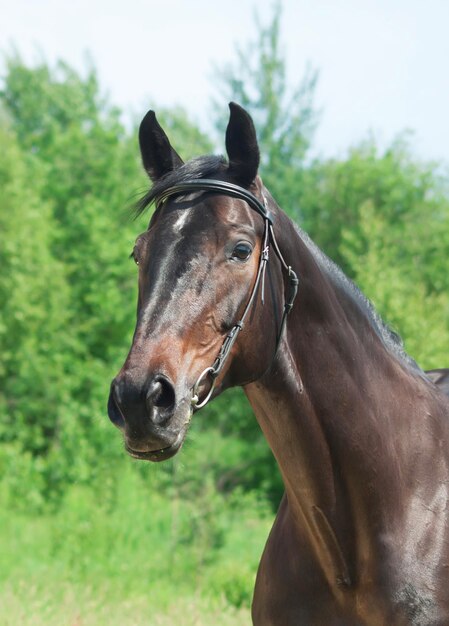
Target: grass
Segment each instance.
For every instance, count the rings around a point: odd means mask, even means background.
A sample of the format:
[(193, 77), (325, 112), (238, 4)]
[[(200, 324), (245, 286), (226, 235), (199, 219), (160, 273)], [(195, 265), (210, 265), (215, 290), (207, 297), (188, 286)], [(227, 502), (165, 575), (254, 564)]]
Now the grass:
[[(164, 609), (152, 605), (150, 596), (136, 597), (129, 600), (118, 601), (118, 597), (112, 598), (106, 584), (103, 590), (93, 589), (60, 583), (54, 590), (47, 589), (44, 583), (30, 585), (22, 580), (15, 591), (8, 586), (1, 592), (1, 607), (0, 626), (172, 626), (176, 624), (184, 626), (247, 626), (250, 622), (250, 612), (247, 607), (237, 608), (222, 600), (206, 598), (199, 596), (183, 597), (175, 599)], [(59, 601), (55, 603), (55, 591)]]
[(184, 498), (178, 493), (175, 480), (170, 490), (160, 484), (164, 478), (156, 473), (143, 476), (140, 468), (124, 463), (113, 475), (106, 488), (74, 485), (67, 489), (63, 500), (55, 510), (36, 513), (4, 507), (0, 511), (0, 626), (53, 626), (115, 626), (163, 626), (176, 623), (184, 626), (241, 625), (250, 623), (250, 606), (256, 570), (272, 519), (268, 506), (262, 504), (251, 494), (234, 494), (226, 499), (205, 480), (198, 488), (194, 498)]

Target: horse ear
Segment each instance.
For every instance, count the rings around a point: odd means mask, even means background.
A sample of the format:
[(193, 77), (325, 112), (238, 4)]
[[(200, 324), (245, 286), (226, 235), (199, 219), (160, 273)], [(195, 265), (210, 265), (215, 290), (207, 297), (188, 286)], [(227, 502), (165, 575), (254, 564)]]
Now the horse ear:
[(249, 114), (241, 107), (232, 101), (229, 105), (230, 111), (230, 117), (226, 131), (226, 148), (229, 160), (229, 171), (238, 182), (244, 185), (250, 185), (256, 177), (260, 159), (259, 149), (254, 124)]
[(154, 111), (150, 110), (145, 116), (140, 124), (139, 133), (139, 141), (143, 165), (150, 178), (155, 182), (165, 174), (177, 168), (184, 163), (177, 153), (172, 147), (166, 134), (158, 122)]

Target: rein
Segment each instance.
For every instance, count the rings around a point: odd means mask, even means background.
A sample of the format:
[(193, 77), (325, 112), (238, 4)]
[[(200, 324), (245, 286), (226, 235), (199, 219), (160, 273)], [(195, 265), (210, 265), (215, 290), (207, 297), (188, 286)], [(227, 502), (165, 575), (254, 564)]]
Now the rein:
[[(160, 208), (167, 199), (174, 196), (199, 191), (214, 192), (244, 200), (249, 206), (264, 218), (264, 230), (258, 268), (255, 282), (252, 291), (240, 320), (235, 323), (225, 338), (218, 354), (212, 365), (203, 370), (193, 387), (191, 402), (194, 411), (205, 406), (212, 396), (219, 375), (241, 330), (244, 326), (245, 320), (253, 304), (260, 284), (262, 285), (261, 298), (264, 303), (264, 283), (266, 267), (269, 260), (269, 250), (271, 244), (284, 270), (288, 273), (289, 283), (289, 291), (285, 301), (284, 308), (273, 357), (275, 358), (282, 336), (287, 317), (292, 308), (297, 294), (299, 281), (297, 275), (284, 259), (280, 251), (273, 228), (273, 214), (268, 210), (265, 195), (262, 204), (256, 196), (244, 188), (228, 182), (211, 179), (197, 179), (175, 184), (163, 191), (156, 199), (156, 207)], [(210, 388), (205, 398), (200, 401), (199, 396), (199, 387), (208, 375), (212, 380)]]

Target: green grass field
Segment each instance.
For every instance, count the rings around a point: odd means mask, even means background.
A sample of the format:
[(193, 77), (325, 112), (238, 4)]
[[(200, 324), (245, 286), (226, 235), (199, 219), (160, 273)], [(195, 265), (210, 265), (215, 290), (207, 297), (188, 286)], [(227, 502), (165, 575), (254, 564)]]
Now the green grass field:
[[(175, 624), (182, 626), (247, 626), (250, 622), (250, 613), (247, 607), (237, 609), (225, 601), (211, 600), (196, 596), (176, 598), (175, 594), (172, 603), (165, 609), (152, 605), (151, 597), (137, 597), (119, 603), (117, 598), (111, 598), (111, 591), (106, 587), (99, 591), (59, 583), (52, 593), (44, 584), (31, 586), (23, 582), (16, 591), (7, 587), (1, 594), (2, 617), (0, 619), (1, 626), (158, 626), (171, 626)], [(56, 592), (57, 602), (53, 593)]]
[(128, 462), (115, 475), (114, 488), (107, 493), (93, 487), (71, 486), (56, 510), (33, 514), (3, 508), (0, 514), (0, 626), (41, 626), (159, 625), (180, 624), (184, 626), (241, 625), (250, 623), (250, 605), (256, 569), (271, 523), (271, 515), (254, 497), (241, 494), (232, 502), (205, 485), (203, 495), (194, 503), (175, 496), (169, 498), (157, 489), (160, 478), (146, 479), (135, 464)]

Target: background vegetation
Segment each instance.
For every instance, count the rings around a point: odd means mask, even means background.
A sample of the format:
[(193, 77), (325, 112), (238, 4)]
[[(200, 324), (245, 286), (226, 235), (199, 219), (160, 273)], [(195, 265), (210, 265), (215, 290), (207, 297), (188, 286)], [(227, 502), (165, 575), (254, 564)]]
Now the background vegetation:
[[(134, 462), (124, 454), (120, 437), (108, 421), (105, 407), (109, 383), (124, 359), (134, 326), (136, 275), (128, 256), (137, 234), (146, 228), (147, 215), (137, 223), (130, 219), (132, 204), (148, 185), (139, 163), (136, 130), (123, 127), (120, 112), (102, 95), (94, 68), (81, 75), (65, 64), (26, 66), (18, 55), (9, 57), (0, 97), (0, 625), (196, 624), (247, 624), (256, 567), (283, 489), (277, 469), (242, 393), (231, 391), (198, 414), (181, 455), (161, 466)], [(269, 25), (259, 25), (256, 39), (237, 52), (235, 65), (217, 71), (221, 97), (214, 107), (221, 152), (227, 100), (234, 99), (251, 110), (257, 125), (263, 158), (262, 176), (279, 203), (357, 283), (404, 339), (409, 353), (425, 368), (449, 366), (449, 175), (443, 164), (419, 162), (404, 135), (382, 151), (373, 138), (361, 142), (337, 160), (312, 159), (313, 131), (319, 121), (313, 98), (318, 74), (307, 68), (296, 90), (288, 92), (280, 40), (278, 10)], [(183, 158), (213, 151), (218, 139), (204, 135), (181, 109), (159, 110), (159, 117)]]

